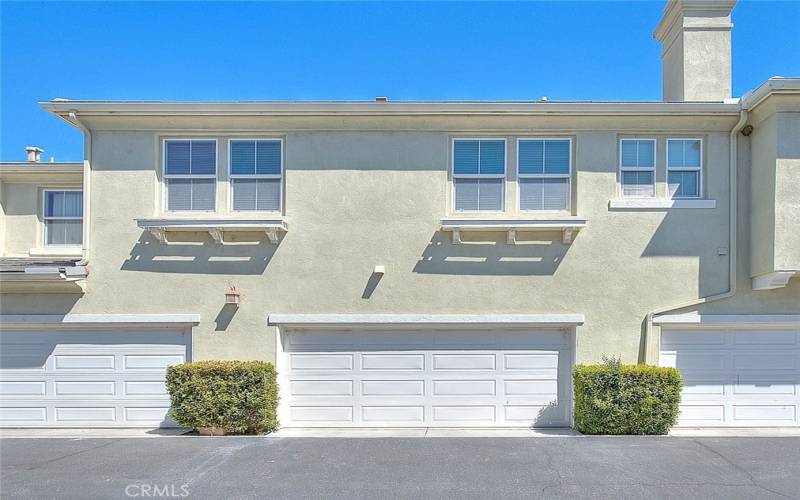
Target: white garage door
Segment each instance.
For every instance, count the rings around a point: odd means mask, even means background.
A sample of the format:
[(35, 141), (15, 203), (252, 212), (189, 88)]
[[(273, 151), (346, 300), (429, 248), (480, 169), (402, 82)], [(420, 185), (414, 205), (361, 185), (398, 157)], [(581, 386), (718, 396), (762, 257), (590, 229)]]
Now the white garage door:
[(542, 331), (352, 331), (297, 330), (282, 334), (287, 375), (283, 378), (282, 426), (358, 426), (362, 427), (479, 426), (517, 427), (542, 426), (568, 426), (570, 422), (570, 375), (572, 361), (570, 335), (558, 330)]
[(800, 332), (794, 331), (747, 330), (667, 330), (662, 333), (661, 365), (679, 368), (685, 381), (679, 424), (686, 426), (800, 426)]
[(165, 386), (165, 371), (167, 366), (186, 361), (190, 335), (180, 330), (154, 330), (138, 331), (128, 329), (107, 331), (5, 331), (0, 334), (0, 427), (147, 427), (176, 425), (164, 417), (170, 405)]

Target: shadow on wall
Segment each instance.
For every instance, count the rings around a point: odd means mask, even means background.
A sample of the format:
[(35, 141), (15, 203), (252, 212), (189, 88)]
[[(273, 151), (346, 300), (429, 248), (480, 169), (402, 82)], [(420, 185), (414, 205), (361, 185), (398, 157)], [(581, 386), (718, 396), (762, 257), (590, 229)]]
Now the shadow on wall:
[(426, 274), (476, 275), (553, 275), (565, 256), (570, 246), (561, 243), (561, 234), (557, 232), (517, 234), (517, 244), (507, 244), (505, 233), (461, 233), (461, 244), (453, 244), (449, 232), (437, 231), (434, 235), (413, 270), (417, 273)]
[[(673, 257), (695, 258), (698, 267), (697, 286), (699, 293), (695, 296), (687, 296), (686, 300), (728, 291), (728, 272), (729, 236), (727, 228), (727, 208), (718, 208), (708, 210), (669, 210), (659, 224), (642, 253), (642, 258)], [(726, 255), (718, 255), (718, 249), (723, 249)], [(721, 220), (717, 214), (724, 214)]]
[(237, 235), (225, 235), (226, 244), (215, 243), (206, 233), (181, 233), (177, 235), (170, 234), (169, 243), (165, 244), (158, 241), (149, 232), (144, 232), (131, 251), (130, 256), (121, 266), (121, 270), (166, 273), (222, 274), (237, 275), (258, 275), (263, 273), (280, 245), (271, 244), (264, 235), (245, 234)]

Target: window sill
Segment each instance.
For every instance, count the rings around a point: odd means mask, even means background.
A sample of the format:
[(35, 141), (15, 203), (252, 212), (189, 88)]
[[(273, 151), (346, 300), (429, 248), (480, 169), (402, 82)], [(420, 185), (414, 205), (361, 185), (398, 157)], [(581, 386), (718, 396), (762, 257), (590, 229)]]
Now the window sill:
[(50, 247), (38, 247), (29, 249), (28, 254), (32, 257), (41, 257), (45, 256), (62, 257), (82, 257), (82, 247), (56, 246)]
[(555, 218), (487, 218), (467, 217), (469, 218), (445, 218), (441, 220), (441, 229), (452, 233), (452, 243), (457, 244), (461, 243), (460, 232), (507, 232), (507, 244), (516, 244), (516, 232), (529, 232), (560, 231), (562, 235), (562, 242), (566, 244), (571, 243), (576, 233), (582, 228), (586, 226), (586, 220), (573, 217)]
[(609, 209), (628, 209), (632, 210), (643, 209), (712, 209), (716, 208), (716, 200), (706, 199), (618, 199), (609, 201)]
[(286, 222), (279, 218), (271, 219), (239, 219), (235, 218), (217, 219), (209, 219), (161, 218), (156, 219), (136, 219), (137, 227), (148, 231), (161, 243), (168, 244), (167, 233), (172, 232), (207, 232), (216, 243), (224, 244), (224, 232), (264, 232), (272, 244), (277, 244), (279, 240), (279, 232), (286, 232), (288, 228)]

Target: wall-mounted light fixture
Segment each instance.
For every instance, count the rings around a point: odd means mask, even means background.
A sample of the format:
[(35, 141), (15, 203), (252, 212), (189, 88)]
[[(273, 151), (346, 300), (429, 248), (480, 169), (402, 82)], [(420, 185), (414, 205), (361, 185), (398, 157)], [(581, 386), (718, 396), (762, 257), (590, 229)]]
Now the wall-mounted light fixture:
[(240, 300), (241, 295), (239, 291), (233, 286), (232, 286), (226, 290), (225, 295), (225, 305), (234, 305), (238, 307)]

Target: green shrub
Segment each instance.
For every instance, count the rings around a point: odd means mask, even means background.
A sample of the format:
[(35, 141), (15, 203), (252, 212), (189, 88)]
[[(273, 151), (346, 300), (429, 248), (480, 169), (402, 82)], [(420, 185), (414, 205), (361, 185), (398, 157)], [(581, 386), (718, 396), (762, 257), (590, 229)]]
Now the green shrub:
[(644, 365), (621, 365), (618, 361), (608, 360), (604, 363), (596, 365), (582, 365), (575, 367), (573, 374), (575, 395), (575, 426), (578, 431), (587, 434), (666, 434), (677, 418), (683, 383), (679, 371), (673, 368), (666, 368)]
[(171, 400), (170, 416), (181, 425), (188, 427), (221, 427), (228, 433), (267, 433), (277, 429), (278, 423), (276, 414), (278, 397), (275, 369), (271, 363), (252, 361), (201, 361), (168, 367), (166, 381)]

